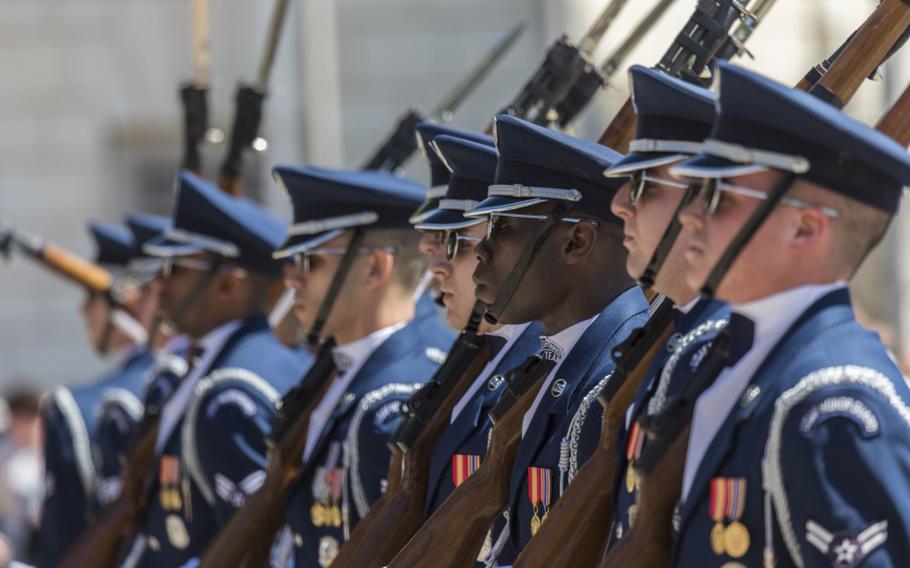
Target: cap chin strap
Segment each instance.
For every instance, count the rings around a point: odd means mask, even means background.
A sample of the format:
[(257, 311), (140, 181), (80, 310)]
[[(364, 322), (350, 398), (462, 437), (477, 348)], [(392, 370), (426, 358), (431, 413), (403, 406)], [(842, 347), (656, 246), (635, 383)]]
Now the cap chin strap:
[(791, 186), (797, 177), (795, 173), (786, 173), (784, 178), (777, 183), (769, 193), (767, 199), (761, 201), (758, 207), (735, 236), (713, 268), (707, 279), (701, 288), (700, 293), (704, 298), (709, 299), (714, 297), (721, 282), (739, 255), (774, 209)]
[[(106, 319), (104, 328), (97, 347), (99, 354), (105, 355), (109, 352), (111, 339), (112, 339), (114, 327), (110, 314)], [(113, 309), (112, 304), (110, 309)]]
[(477, 299), (471, 312), (467, 323), (464, 329), (465, 333), (476, 335), (478, 333), (480, 325), (484, 318), (485, 304)]
[(652, 288), (663, 265), (670, 253), (682, 228), (679, 218), (680, 213), (692, 202), (698, 193), (698, 185), (693, 183), (689, 185), (652, 255), (644, 271), (638, 280), (638, 284), (645, 290)]
[(571, 209), (572, 204), (567, 203), (557, 203), (540, 228), (534, 239), (525, 249), (498, 292), (494, 302), (488, 306), (484, 314), (484, 319), (491, 324), (497, 324), (508, 305), (530, 266), (549, 236), (557, 226), (563, 216)]
[[(217, 255), (209, 269), (203, 276), (185, 296), (181, 300), (168, 316), (168, 318), (175, 329), (182, 331), (181, 321), (192, 304), (196, 302), (204, 290), (208, 287), (215, 275), (221, 268), (224, 263), (224, 258)], [(153, 323), (151, 332), (149, 334), (149, 342), (152, 342), (161, 324), (161, 318), (157, 318)]]
[(319, 344), (323, 330), (330, 314), (332, 308), (338, 296), (363, 240), (366, 232), (361, 228), (355, 228), (350, 242), (334, 275), (326, 296), (320, 307), (311, 329), (307, 332), (306, 339), (307, 343), (314, 346)]

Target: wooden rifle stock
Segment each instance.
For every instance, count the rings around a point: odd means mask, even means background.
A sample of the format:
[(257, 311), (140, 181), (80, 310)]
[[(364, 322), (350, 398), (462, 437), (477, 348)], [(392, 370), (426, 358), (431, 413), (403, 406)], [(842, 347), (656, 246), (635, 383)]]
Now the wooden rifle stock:
[(897, 101), (885, 115), (881, 118), (876, 127), (882, 133), (888, 135), (904, 147), (910, 145), (910, 87), (907, 87)]
[(690, 425), (687, 425), (675, 438), (659, 464), (646, 478), (642, 478), (638, 506), (638, 522), (626, 536), (614, 545), (604, 557), (601, 567), (630, 568), (650, 568), (669, 565), (672, 547), (672, 517), (673, 511), (679, 500), (689, 438)]
[(11, 228), (9, 238), (13, 244), (29, 257), (37, 261), (52, 271), (94, 293), (109, 295), (112, 285), (113, 279), (110, 273), (99, 265), (83, 259), (73, 253), (35, 236), (23, 234)]
[[(453, 367), (461, 370), (455, 376), (434, 377), (433, 381), (451, 381), (454, 385), (441, 403), (433, 409), (431, 418), (423, 425), (415, 441), (402, 453), (403, 448), (394, 451), (388, 477), (390, 484), (383, 496), (358, 523), (333, 563), (332, 568), (378, 568), (389, 563), (420, 527), (423, 521), (430, 463), (437, 443), (450, 422), (451, 411), (490, 360), (489, 351), (471, 334), (462, 334), (452, 351), (450, 357), (460, 358), (464, 361), (453, 361)], [(438, 373), (447, 372), (448, 360)], [(458, 345), (463, 341), (468, 342), (466, 346)]]
[(268, 466), (265, 480), (260, 488), (250, 495), (208, 546), (199, 565), (205, 568), (219, 568), (260, 567), (268, 564), (268, 557), (276, 535), (285, 524), (285, 504), (290, 486), (301, 470), (311, 415), (332, 383), (336, 375), (332, 354), (333, 340), (326, 340), (320, 348), (316, 361), (301, 382), (284, 397), (269, 443)]
[(599, 139), (597, 143), (624, 153), (628, 151), (628, 147), (635, 134), (636, 116), (633, 103), (630, 97), (624, 104)]
[(628, 409), (644, 381), (652, 361), (669, 339), (673, 326), (670, 321), (662, 326), (645, 355), (635, 364), (634, 369), (627, 377), (615, 376), (609, 379), (623, 382), (610, 399), (603, 415), (601, 433), (597, 450), (579, 470), (577, 475), (553, 506), (548, 514), (548, 519), (523, 549), (514, 564), (515, 568), (545, 568), (555, 566), (593, 566), (602, 558), (613, 517), (612, 481), (616, 467), (615, 443)]
[(873, 13), (853, 35), (835, 61), (817, 84), (811, 88), (810, 93), (840, 108), (852, 99), (866, 77), (872, 74), (898, 43), (910, 25), (910, 4), (902, 0), (883, 0)]
[(431, 557), (434, 568), (459, 568), (472, 565), (481, 550), (485, 536), (495, 520), (508, 505), (510, 474), (522, 436), (522, 423), (524, 414), (530, 407), (549, 369), (539, 357), (531, 357), (510, 375), (509, 385), (499, 404), (490, 414), (494, 422), (486, 455), (480, 467), (455, 490), (424, 524), (389, 564), (390, 568), (408, 568), (425, 564)]
[(138, 532), (138, 524), (143, 515), (147, 502), (151, 476), (155, 459), (155, 450), (158, 433), (159, 419), (155, 414), (140, 430), (141, 434), (132, 448), (123, 466), (123, 488), (120, 496), (102, 508), (87, 528), (71, 546), (57, 568), (114, 568), (118, 565), (129, 539)]

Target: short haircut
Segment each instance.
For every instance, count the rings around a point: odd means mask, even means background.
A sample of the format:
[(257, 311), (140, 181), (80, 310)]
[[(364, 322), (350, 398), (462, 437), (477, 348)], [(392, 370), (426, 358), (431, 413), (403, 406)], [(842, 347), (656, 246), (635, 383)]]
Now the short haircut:
[(832, 259), (832, 266), (836, 271), (852, 277), (867, 257), (882, 240), (886, 234), (893, 216), (891, 213), (875, 208), (843, 195), (813, 184), (803, 183), (796, 187), (792, 194), (812, 204), (823, 204), (839, 211), (839, 216), (831, 222), (835, 239), (835, 247), (838, 254)]
[(406, 292), (415, 292), (426, 270), (426, 259), (419, 249), (421, 234), (413, 229), (377, 229), (365, 231), (363, 243), (366, 246), (388, 248), (394, 249), (393, 276), (394, 281)]
[(6, 391), (4, 396), (11, 414), (15, 416), (37, 416), (39, 412), (41, 393), (38, 389), (27, 386), (15, 386)]

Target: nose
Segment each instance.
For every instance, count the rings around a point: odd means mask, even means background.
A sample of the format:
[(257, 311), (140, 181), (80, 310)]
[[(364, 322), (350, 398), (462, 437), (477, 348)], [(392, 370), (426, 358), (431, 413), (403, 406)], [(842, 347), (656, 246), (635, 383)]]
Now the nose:
[(419, 242), (419, 249), (421, 252), (429, 257), (437, 256), (441, 254), (442, 250), (437, 238), (437, 235), (433, 233), (423, 233)]
[(486, 238), (484, 238), (478, 242), (474, 248), (474, 253), (477, 260), (481, 263), (489, 262), (491, 258), (492, 252), (492, 248)]
[(283, 273), (283, 278), (285, 287), (296, 290), (303, 286), (304, 277), (296, 267), (292, 265), (285, 265)]
[(635, 212), (635, 206), (630, 201), (629, 196), (631, 188), (631, 182), (626, 181), (619, 189), (614, 196), (611, 202), (611, 211), (617, 216), (625, 221), (631, 218)]
[(700, 193), (679, 213), (678, 218), (682, 225), (692, 230), (700, 230), (704, 228), (704, 199)]

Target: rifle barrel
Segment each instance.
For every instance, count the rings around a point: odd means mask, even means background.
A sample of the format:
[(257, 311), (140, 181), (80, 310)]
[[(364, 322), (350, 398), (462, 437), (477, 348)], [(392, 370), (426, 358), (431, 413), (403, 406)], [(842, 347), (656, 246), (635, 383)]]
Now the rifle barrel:
[(492, 49), (442, 101), (436, 108), (430, 116), (430, 120), (448, 122), (454, 112), (488, 75), (496, 65), (517, 42), (524, 32), (527, 26), (525, 22), (520, 22), (509, 30), (497, 43)]
[(261, 93), (267, 92), (270, 75), (272, 70), (279, 40), (281, 36), (289, 2), (288, 0), (276, 0), (270, 23), (264, 51), (260, 64), (257, 76), (257, 85)]
[(600, 14), (577, 44), (582, 54), (590, 55), (595, 49), (617, 17), (623, 7), (627, 4), (628, 0), (612, 0)]
[(601, 67), (601, 72), (605, 79), (609, 79), (619, 68), (632, 50), (643, 40), (645, 35), (657, 22), (666, 12), (675, 0), (659, 0), (649, 13), (642, 19), (627, 37), (604, 62)]

